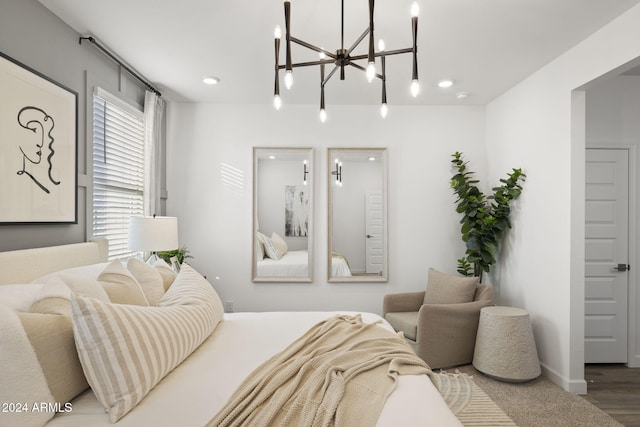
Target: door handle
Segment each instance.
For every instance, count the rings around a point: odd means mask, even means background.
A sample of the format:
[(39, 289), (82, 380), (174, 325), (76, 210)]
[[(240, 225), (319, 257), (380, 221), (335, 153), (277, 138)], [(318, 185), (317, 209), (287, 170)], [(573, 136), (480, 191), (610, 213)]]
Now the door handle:
[(626, 264), (618, 264), (615, 268), (614, 266), (614, 270), (620, 271), (621, 272), (630, 271), (630, 265)]
[(368, 234), (366, 236), (367, 238), (371, 238), (375, 236)]

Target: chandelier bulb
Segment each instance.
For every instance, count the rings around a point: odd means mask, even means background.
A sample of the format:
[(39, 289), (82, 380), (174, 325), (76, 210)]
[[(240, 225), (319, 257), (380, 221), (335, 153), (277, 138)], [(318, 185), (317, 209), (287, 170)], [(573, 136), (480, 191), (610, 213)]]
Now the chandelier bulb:
[(276, 26), (274, 32), (274, 36), (276, 39), (280, 39), (281, 37), (281, 30), (280, 26)]
[(366, 71), (367, 81), (371, 83), (374, 79), (376, 75), (376, 71), (375, 64), (374, 62), (370, 62), (367, 67)]
[(417, 97), (420, 91), (420, 88), (419, 81), (416, 79), (412, 81), (411, 86), (411, 93), (413, 97)]
[[(325, 55), (324, 51), (320, 51), (322, 52), (319, 52), (319, 58), (321, 59), (325, 59), (326, 57), (326, 53)], [(320, 48), (323, 49), (325, 48)]]
[(282, 101), (279, 95), (275, 95), (273, 100), (273, 104), (277, 111), (278, 110), (280, 109), (282, 105)]
[(411, 16), (413, 17), (417, 17), (419, 13), (419, 6), (417, 2), (414, 2), (411, 7)]
[(388, 113), (388, 107), (386, 103), (382, 103), (380, 109), (380, 113), (382, 117), (382, 118), (386, 118), (386, 117)]
[(286, 70), (284, 78), (285, 87), (288, 89), (292, 88), (293, 80), (292, 70)]
[(378, 44), (378, 50), (381, 52), (385, 50), (385, 43), (383, 39), (379, 39)]
[(327, 115), (325, 110), (324, 108), (320, 110), (320, 119), (322, 123), (325, 123), (327, 118)]

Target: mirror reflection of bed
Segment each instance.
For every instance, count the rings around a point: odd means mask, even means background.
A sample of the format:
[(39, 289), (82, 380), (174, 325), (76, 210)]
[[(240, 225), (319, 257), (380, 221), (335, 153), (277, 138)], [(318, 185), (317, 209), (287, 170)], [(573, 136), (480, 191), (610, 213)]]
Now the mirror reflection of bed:
[(328, 151), (329, 171), (328, 193), (329, 197), (329, 221), (330, 281), (386, 281), (386, 262), (387, 258), (386, 231), (386, 149), (370, 148), (347, 148), (341, 149), (333, 148)]
[(312, 150), (308, 148), (256, 148), (254, 150), (254, 218), (253, 239), (255, 250), (253, 261), (253, 280), (257, 282), (280, 281), (306, 282), (312, 279), (312, 222), (313, 188), (312, 182), (313, 164)]
[[(266, 256), (257, 262), (257, 268), (258, 276), (262, 278), (267, 277), (303, 277), (308, 275), (308, 253), (305, 249), (298, 251), (289, 251), (281, 258), (276, 260)], [(339, 254), (335, 254), (333, 258), (332, 267), (332, 276), (348, 277), (352, 275), (347, 261), (345, 257)]]

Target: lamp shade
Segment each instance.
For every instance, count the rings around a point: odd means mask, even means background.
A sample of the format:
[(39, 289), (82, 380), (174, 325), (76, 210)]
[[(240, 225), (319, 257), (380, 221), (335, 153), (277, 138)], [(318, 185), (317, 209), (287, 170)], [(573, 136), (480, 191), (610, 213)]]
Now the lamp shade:
[(179, 248), (178, 236), (177, 217), (164, 217), (160, 216), (148, 217), (130, 217), (128, 238), (129, 249), (133, 251), (139, 251), (152, 252), (173, 250)]

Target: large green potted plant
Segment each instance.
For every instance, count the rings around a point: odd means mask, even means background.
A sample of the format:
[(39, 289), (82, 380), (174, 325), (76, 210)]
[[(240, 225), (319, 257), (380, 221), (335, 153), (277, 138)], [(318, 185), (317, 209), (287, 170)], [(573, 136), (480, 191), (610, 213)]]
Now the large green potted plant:
[(505, 179), (500, 179), (501, 185), (492, 189), (493, 195), (486, 197), (476, 185), (479, 181), (474, 178), (474, 172), (468, 170), (467, 163), (462, 158), (462, 153), (455, 152), (451, 161), (457, 172), (452, 178), (450, 184), (457, 196), (456, 205), (456, 211), (464, 215), (460, 221), (462, 238), (466, 245), (465, 257), (458, 259), (458, 272), (465, 276), (479, 276), (481, 281), (484, 272), (489, 272), (492, 265), (496, 263), (496, 258), (500, 242), (507, 230), (511, 227), (510, 216), (511, 212), (510, 202), (518, 198), (523, 190), (521, 185), (526, 176), (520, 168), (512, 170)]

